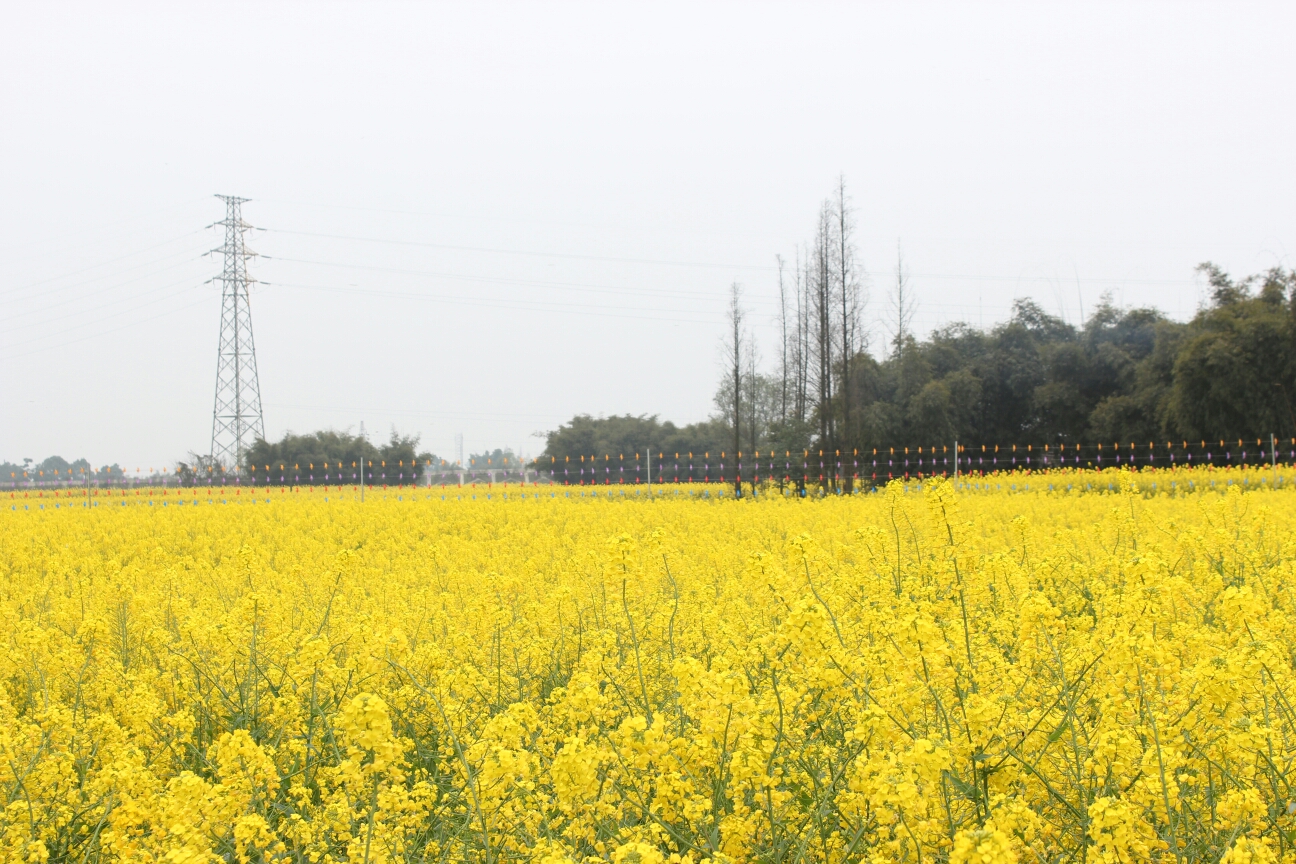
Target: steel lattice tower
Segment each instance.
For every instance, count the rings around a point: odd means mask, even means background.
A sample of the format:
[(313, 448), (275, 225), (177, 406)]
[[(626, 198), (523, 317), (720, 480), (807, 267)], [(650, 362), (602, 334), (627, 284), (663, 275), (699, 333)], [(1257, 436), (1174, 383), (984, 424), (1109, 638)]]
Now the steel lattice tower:
[(265, 437), (249, 299), (249, 285), (257, 281), (247, 274), (247, 260), (257, 255), (245, 246), (244, 234), (253, 227), (241, 219), (241, 204), (249, 199), (218, 195), (226, 204), (226, 219), (215, 224), (225, 227), (224, 244), (212, 252), (224, 254), (223, 272), (213, 279), (222, 283), (222, 308), (210, 456), (215, 466), (237, 467), (243, 455), (257, 439)]

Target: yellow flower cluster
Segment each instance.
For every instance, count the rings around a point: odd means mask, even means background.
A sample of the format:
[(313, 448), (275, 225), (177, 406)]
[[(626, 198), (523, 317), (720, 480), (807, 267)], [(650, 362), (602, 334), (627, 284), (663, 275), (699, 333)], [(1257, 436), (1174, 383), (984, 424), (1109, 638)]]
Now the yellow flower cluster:
[(577, 496), (531, 487), (476, 498), (414, 490), (358, 502), (337, 492), (197, 506), (94, 506), (0, 510), (0, 790), (0, 861), (303, 862), (518, 861), (660, 864), (688, 861), (1046, 862), (1296, 862), (1296, 553), (1296, 493), (1267, 471), (1105, 472), (897, 484), (873, 494), (800, 499), (771, 494), (748, 500), (682, 494)]

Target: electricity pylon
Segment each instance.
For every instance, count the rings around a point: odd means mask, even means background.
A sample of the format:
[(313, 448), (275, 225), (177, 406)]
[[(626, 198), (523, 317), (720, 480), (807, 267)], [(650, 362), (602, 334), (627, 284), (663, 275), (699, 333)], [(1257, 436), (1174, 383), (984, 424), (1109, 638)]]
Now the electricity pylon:
[(225, 226), (224, 244), (211, 252), (224, 254), (223, 272), (213, 280), (222, 282), (222, 308), (210, 457), (214, 466), (236, 467), (243, 455), (257, 439), (265, 437), (249, 300), (249, 285), (257, 281), (247, 274), (247, 260), (257, 254), (246, 247), (243, 234), (253, 228), (241, 219), (241, 204), (249, 199), (218, 195), (227, 205), (226, 219), (214, 224)]

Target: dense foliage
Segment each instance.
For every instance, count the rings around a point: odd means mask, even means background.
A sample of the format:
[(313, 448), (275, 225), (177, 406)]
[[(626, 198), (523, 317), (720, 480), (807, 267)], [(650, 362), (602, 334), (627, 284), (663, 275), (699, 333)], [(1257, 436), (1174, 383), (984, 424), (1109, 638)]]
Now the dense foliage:
[[(1104, 301), (1079, 328), (1049, 315), (1031, 300), (1017, 301), (1011, 319), (985, 332), (961, 323), (935, 331), (925, 342), (906, 335), (879, 358), (862, 350), (853, 355), (847, 379), (835, 366), (833, 397), (817, 404), (808, 381), (791, 360), (770, 374), (751, 369), (742, 380), (742, 450), (867, 450), (885, 446), (1060, 444), (1194, 440), (1296, 438), (1296, 273), (1280, 269), (1236, 282), (1212, 265), (1202, 265), (1211, 288), (1211, 303), (1188, 322), (1175, 322), (1153, 309), (1122, 309)], [(541, 466), (548, 460), (643, 451), (648, 441), (654, 452), (733, 451), (732, 373), (727, 373), (715, 398), (717, 412), (712, 420), (679, 428), (644, 416), (578, 417), (551, 433)]]
[(719, 419), (680, 427), (668, 421), (662, 422), (655, 416), (634, 416), (630, 415), (595, 418), (588, 415), (579, 415), (547, 435), (546, 449), (536, 465), (545, 471), (551, 460), (561, 463), (565, 459), (573, 460), (589, 455), (631, 456), (638, 453), (644, 459), (648, 453), (694, 453), (713, 452), (717, 454), (726, 449), (726, 440), (732, 442), (732, 428)]
[(1011, 320), (985, 333), (960, 324), (937, 331), (927, 342), (910, 341), (880, 363), (865, 354), (856, 358), (851, 381), (859, 414), (852, 426), (861, 440), (876, 442), (1061, 443), (1212, 438), (1263, 438), (1296, 435), (1291, 399), (1296, 397), (1296, 273), (1276, 269), (1261, 277), (1236, 282), (1207, 264), (1213, 302), (1187, 323), (1175, 323), (1151, 309), (1123, 310), (1104, 302), (1079, 329), (1047, 314), (1031, 301), (1018, 301)]
[(1296, 624), (1295, 491), (1269, 471), (1176, 471), (991, 476), (969, 485), (890, 486), (878, 494), (789, 500), (773, 493), (738, 503), (711, 490), (503, 488), (486, 495), (378, 492), (361, 505), (349, 491), (157, 490), (154, 496), (105, 491), (86, 503), (46, 492), (0, 514), (0, 783), (3, 862), (505, 862), (821, 861), (914, 862), (1271, 862), (1296, 860), (1291, 782), (1296, 763)]
[[(345, 432), (327, 430), (305, 435), (286, 433), (278, 443), (259, 440), (246, 452), (241, 468), (249, 476), (272, 477), (292, 485), (324, 485), (358, 481), (361, 461), (365, 461), (365, 480), (377, 484), (417, 483), (432, 460), (441, 461), (429, 453), (417, 453), (418, 438), (398, 435), (394, 430), (386, 444), (377, 447), (365, 438)], [(198, 471), (197, 483), (205, 482)]]
[(29, 459), (20, 464), (0, 461), (0, 488), (15, 485), (23, 485), (30, 482), (46, 485), (56, 485), (83, 484), (88, 481), (94, 484), (116, 484), (124, 481), (127, 473), (117, 464), (96, 469), (84, 458), (70, 462), (55, 454), (35, 464)]

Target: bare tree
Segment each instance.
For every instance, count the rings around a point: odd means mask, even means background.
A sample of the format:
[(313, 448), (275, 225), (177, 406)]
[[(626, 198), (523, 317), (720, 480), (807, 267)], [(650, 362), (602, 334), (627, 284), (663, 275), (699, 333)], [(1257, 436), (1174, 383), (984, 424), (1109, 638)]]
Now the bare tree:
[(804, 423), (808, 418), (809, 395), (810, 353), (809, 349), (810, 329), (809, 261), (810, 257), (807, 249), (804, 256), (799, 248), (797, 255), (795, 288), (797, 309), (797, 322), (795, 336), (795, 380), (796, 384), (795, 397), (795, 418), (798, 423)]
[(735, 497), (742, 498), (741, 478), (738, 459), (741, 446), (742, 413), (741, 409), (743, 384), (742, 377), (743, 356), (744, 352), (743, 326), (745, 314), (741, 304), (742, 288), (736, 281), (731, 286), (728, 314), (729, 320), (728, 335), (726, 339), (726, 355), (731, 363), (730, 384), (732, 395), (732, 418), (734, 434), (733, 460), (735, 477)]
[[(790, 280), (782, 256), (775, 258), (779, 268), (779, 370), (776, 379), (761, 378), (759, 413), (783, 423), (781, 433), (795, 439), (808, 434), (815, 447), (833, 454), (844, 446), (855, 445), (852, 375), (859, 353), (867, 348), (860, 321), (866, 301), (863, 270), (859, 265), (854, 239), (854, 218), (843, 177), (839, 179), (835, 193), (821, 204), (813, 242), (797, 250)], [(824, 480), (830, 485), (837, 481), (828, 472)], [(806, 424), (818, 426), (812, 435)]]
[(784, 274), (784, 262), (781, 255), (776, 255), (778, 270), (779, 304), (780, 350), (780, 368), (779, 415), (781, 419), (786, 420), (788, 416), (789, 360), (788, 310)]
[[(838, 434), (834, 446), (852, 446), (855, 440), (852, 429), (851, 380), (852, 363), (861, 346), (859, 336), (859, 317), (862, 313), (865, 300), (856, 262), (856, 253), (853, 240), (854, 223), (848, 197), (845, 190), (844, 175), (839, 177), (836, 200), (834, 204), (835, 230), (834, 246), (836, 286), (839, 304), (840, 362), (840, 379), (839, 386), (841, 413)], [(851, 484), (849, 474), (845, 479), (845, 489), (849, 493)]]
[(836, 435), (836, 426), (833, 408), (835, 361), (834, 350), (835, 322), (834, 283), (835, 279), (834, 252), (834, 220), (830, 203), (825, 201), (820, 210), (818, 225), (812, 251), (811, 269), (808, 282), (813, 328), (811, 347), (815, 378), (816, 413), (819, 425), (818, 448), (823, 450), (833, 451)]
[(897, 259), (895, 283), (891, 299), (891, 311), (894, 324), (892, 341), (893, 355), (897, 361), (902, 361), (906, 340), (912, 337), (911, 324), (915, 312), (916, 300), (909, 285), (908, 275), (905, 269), (900, 244), (897, 240)]
[(748, 334), (744, 341), (743, 362), (746, 371), (744, 377), (743, 386), (748, 437), (748, 445), (754, 465), (755, 455), (761, 442), (766, 419), (765, 415), (768, 408), (768, 379), (757, 371), (760, 358), (754, 339)]

